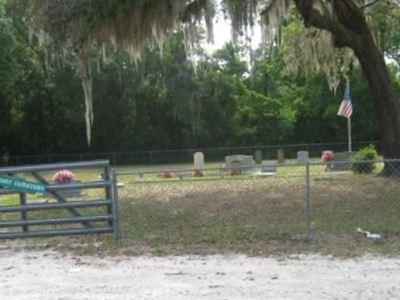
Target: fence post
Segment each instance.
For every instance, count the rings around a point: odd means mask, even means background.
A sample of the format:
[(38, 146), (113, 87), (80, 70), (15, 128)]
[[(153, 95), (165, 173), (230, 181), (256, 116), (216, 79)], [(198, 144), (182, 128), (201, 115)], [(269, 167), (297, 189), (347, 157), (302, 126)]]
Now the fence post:
[[(20, 203), (21, 206), (25, 206), (27, 200), (26, 193), (19, 193)], [(22, 210), (21, 213), (21, 219), (24, 221), (26, 221), (27, 217), (27, 212)], [(27, 232), (28, 230), (28, 228), (25, 224), (22, 228), (23, 232)]]
[(310, 177), (310, 164), (308, 159), (305, 166), (306, 168), (305, 172), (306, 178), (306, 213), (307, 229), (306, 233), (307, 235), (307, 239), (311, 239), (312, 237), (311, 224), (311, 217), (312, 219), (311, 212), (311, 196)]
[[(108, 206), (107, 211), (108, 215), (111, 215), (113, 212), (113, 196), (114, 198), (113, 191), (113, 184), (112, 180), (113, 180), (110, 167), (109, 165), (104, 168), (104, 173), (103, 180), (111, 183), (110, 185), (106, 187), (105, 191), (107, 200), (111, 201), (111, 205)], [(113, 226), (113, 221), (111, 220), (108, 221), (109, 226)]]
[(119, 216), (118, 197), (118, 193), (117, 176), (114, 169), (111, 173), (112, 183), (112, 205), (113, 205), (112, 209), (113, 213), (113, 217), (114, 235), (117, 242), (119, 245), (121, 242), (121, 238), (119, 220)]

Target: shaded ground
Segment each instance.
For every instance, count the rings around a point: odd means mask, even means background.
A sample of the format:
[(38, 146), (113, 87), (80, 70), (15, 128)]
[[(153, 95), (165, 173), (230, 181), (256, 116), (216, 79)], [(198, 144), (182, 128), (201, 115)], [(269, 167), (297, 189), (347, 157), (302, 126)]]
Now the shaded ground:
[(101, 258), (64, 255), (48, 250), (35, 251), (4, 249), (0, 251), (0, 296), (1, 300), (16, 299), (133, 299), (316, 299), (398, 299), (400, 295), (400, 260), (369, 256), (356, 259), (339, 260), (316, 255), (294, 256), (285, 259), (267, 258), (250, 258), (242, 255), (212, 256), (148, 257), (149, 256), (130, 257), (118, 256)]

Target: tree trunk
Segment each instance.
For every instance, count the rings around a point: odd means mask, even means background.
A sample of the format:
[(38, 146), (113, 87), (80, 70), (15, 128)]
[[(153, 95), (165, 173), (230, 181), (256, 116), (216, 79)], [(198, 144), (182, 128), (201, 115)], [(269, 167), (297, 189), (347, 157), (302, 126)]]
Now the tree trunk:
[[(394, 88), (390, 80), (383, 56), (379, 53), (375, 44), (370, 40), (365, 43), (362, 49), (354, 50), (359, 60), (367, 80), (370, 92), (374, 100), (375, 113), (378, 124), (379, 131), (381, 142), (382, 153), (385, 159), (400, 159), (400, 127), (398, 106), (397, 99)], [(400, 163), (388, 162), (387, 160), (383, 173), (385, 175), (395, 175), (400, 176)]]
[(355, 4), (353, 0), (330, 0), (335, 15), (321, 15), (321, 13), (312, 7), (313, 0), (294, 0), (297, 8), (304, 20), (305, 26), (313, 26), (320, 29), (329, 31), (333, 36), (336, 47), (347, 47), (352, 49), (359, 60), (367, 80), (370, 92), (373, 96), (376, 116), (380, 135), (382, 154), (386, 160), (384, 170), (381, 174), (391, 176), (400, 176), (400, 163), (391, 161), (388, 159), (400, 159), (400, 124), (398, 106), (395, 90), (390, 80), (383, 56), (379, 51), (375, 43), (369, 27), (361, 11)]

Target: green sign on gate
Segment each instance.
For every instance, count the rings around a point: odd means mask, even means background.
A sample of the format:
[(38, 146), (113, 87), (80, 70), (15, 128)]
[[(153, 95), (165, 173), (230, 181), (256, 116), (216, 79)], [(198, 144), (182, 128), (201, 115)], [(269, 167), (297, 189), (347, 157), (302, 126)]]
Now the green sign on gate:
[(34, 182), (30, 182), (22, 179), (4, 175), (0, 175), (0, 187), (6, 188), (23, 192), (32, 193), (39, 193), (43, 194), (47, 192), (47, 187), (46, 185)]

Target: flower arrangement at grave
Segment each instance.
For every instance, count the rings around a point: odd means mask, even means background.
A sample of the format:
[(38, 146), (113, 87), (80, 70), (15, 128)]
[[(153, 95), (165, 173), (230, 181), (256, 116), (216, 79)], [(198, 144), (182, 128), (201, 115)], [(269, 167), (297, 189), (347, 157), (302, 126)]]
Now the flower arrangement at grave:
[(168, 179), (172, 178), (173, 177), (173, 173), (170, 171), (165, 171), (162, 176), (163, 178)]
[(242, 174), (240, 173), (242, 173), (240, 168), (232, 168), (230, 171), (230, 176), (238, 176)]
[(326, 164), (327, 164), (327, 169), (331, 169), (334, 157), (334, 152), (332, 151), (323, 151), (321, 156), (321, 160)]
[(193, 177), (203, 177), (204, 175), (203, 170), (195, 169), (193, 175)]
[(59, 184), (64, 184), (72, 182), (76, 180), (75, 176), (71, 171), (67, 170), (60, 170), (55, 173), (52, 179), (53, 179), (53, 181)]
[(332, 151), (323, 151), (321, 156), (321, 160), (325, 163), (329, 163), (333, 161), (334, 157), (334, 152)]

